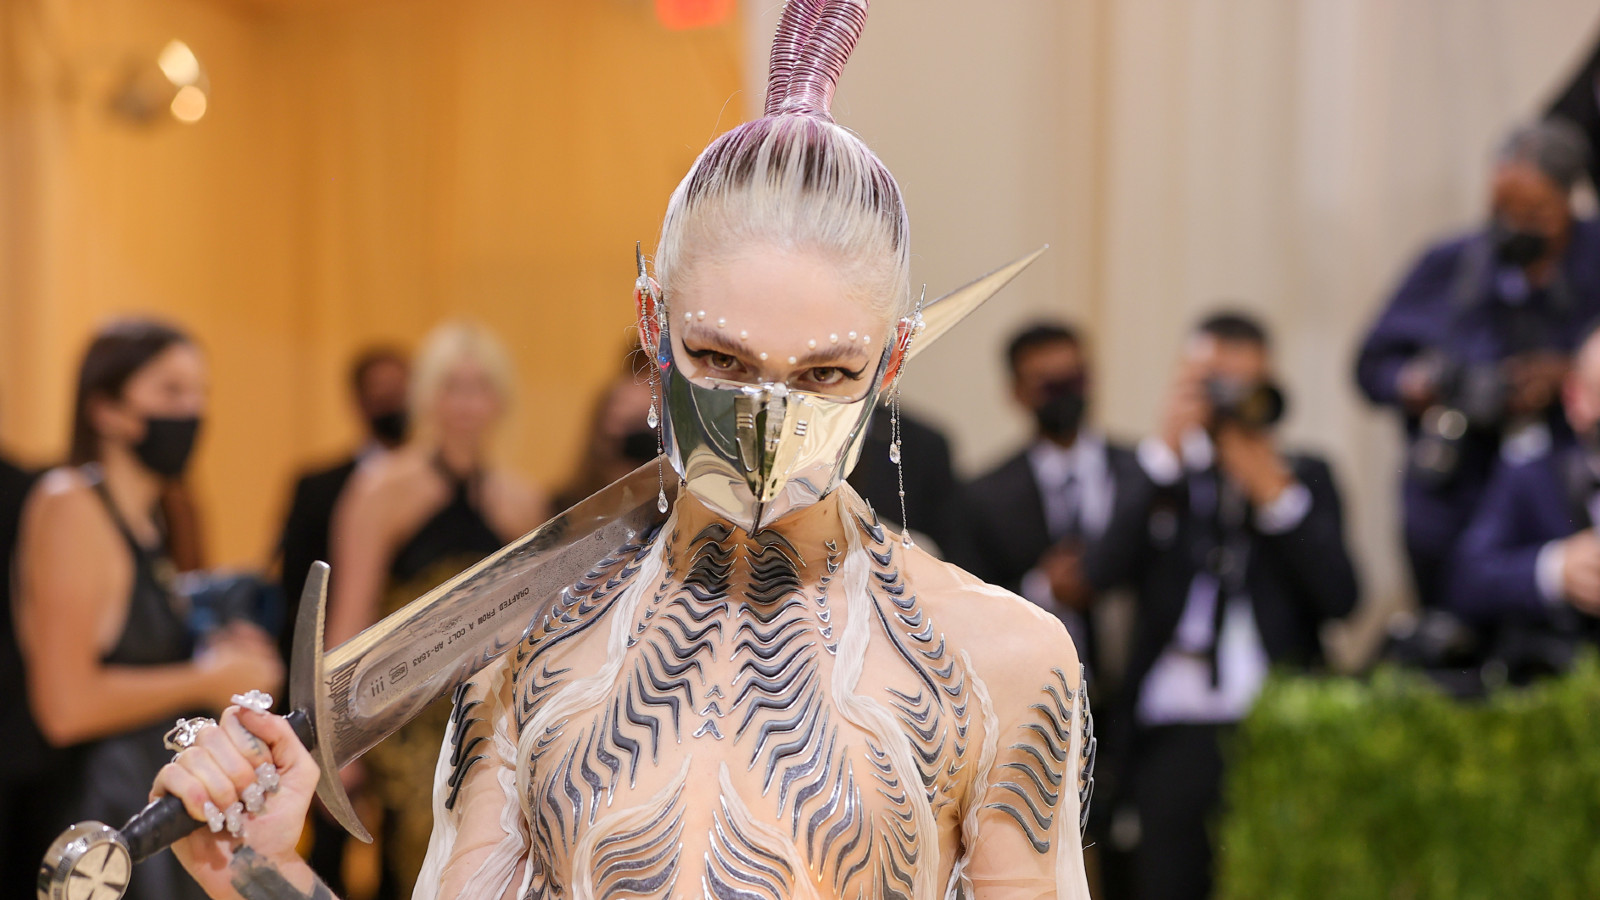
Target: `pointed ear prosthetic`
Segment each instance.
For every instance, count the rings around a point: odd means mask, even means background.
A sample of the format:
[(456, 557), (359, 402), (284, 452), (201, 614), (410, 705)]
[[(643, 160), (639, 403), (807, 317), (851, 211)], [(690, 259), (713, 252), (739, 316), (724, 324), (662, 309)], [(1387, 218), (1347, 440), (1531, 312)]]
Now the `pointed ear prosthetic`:
[[(913, 358), (960, 322), (1009, 283), (1048, 249), (1048, 245), (1044, 245), (1035, 250), (926, 305), (921, 312), (922, 330), (903, 352), (905, 360)], [(903, 363), (895, 359), (890, 366), (895, 367)]]
[(662, 425), (665, 456), (691, 493), (709, 508), (753, 534), (794, 511), (807, 507), (834, 491), (858, 460), (868, 421), (881, 398), (891, 391), (906, 361), (993, 295), (1039, 255), (1038, 250), (954, 292), (900, 320), (866, 394), (853, 400), (829, 396), (770, 382), (699, 384), (668, 362), (670, 350), (659, 345), (667, 333), (659, 290), (642, 270), (635, 291), (645, 345), (655, 345), (663, 393)]

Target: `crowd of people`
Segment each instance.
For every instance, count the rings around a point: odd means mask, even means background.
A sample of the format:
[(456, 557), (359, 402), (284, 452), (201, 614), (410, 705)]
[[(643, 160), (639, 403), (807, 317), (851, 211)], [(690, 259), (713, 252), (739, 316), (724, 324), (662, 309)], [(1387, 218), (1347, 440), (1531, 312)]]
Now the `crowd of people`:
[[(336, 643), (660, 453), (646, 356), (631, 352), (597, 399), (577, 474), (549, 495), (492, 457), (492, 434), (509, 409), (512, 360), (489, 330), (465, 322), (439, 326), (414, 355), (376, 347), (355, 359), (348, 383), (363, 435), (346, 460), (302, 476), (290, 491), (272, 578), (197, 577), (199, 534), (181, 479), (207, 413), (205, 354), (181, 328), (133, 318), (102, 328), (82, 357), (66, 464), (37, 476), (0, 461), (0, 595), (9, 611), (0, 648), (0, 725), (10, 742), (0, 779), (0, 884), (27, 884), (49, 839), (71, 820), (122, 821), (143, 805), (173, 719), (221, 710), (238, 691), (282, 688), (294, 613), (312, 560), (332, 561), (328, 638)], [(1038, 605), (1063, 621), (1087, 665), (1100, 734), (1099, 794), (1089, 823), (1100, 897), (1157, 900), (1210, 896), (1210, 827), (1219, 811), (1228, 733), (1247, 715), (1270, 670), (1323, 669), (1322, 626), (1354, 611), (1360, 595), (1334, 470), (1318, 455), (1281, 447), (1274, 430), (1288, 408), (1266, 324), (1246, 312), (1219, 309), (1191, 326), (1161, 412), (1148, 434), (1124, 443), (1094, 425), (1091, 339), (1067, 322), (1039, 322), (1017, 333), (1004, 351), (1013, 402), (1033, 423), (1031, 439), (1000, 465), (962, 485), (940, 431), (903, 413), (892, 463), (890, 409), (877, 409), (851, 483), (888, 523), (905, 526), (945, 559)], [(1494, 159), (1487, 224), (1429, 249), (1402, 280), (1359, 349), (1354, 381), (1369, 399), (1398, 412), (1407, 444), (1402, 530), (1427, 633), (1396, 637), (1391, 654), (1434, 670), (1459, 690), (1561, 671), (1600, 628), (1600, 265), (1600, 225), (1576, 216), (1571, 195), (1590, 163), (1585, 136), (1556, 120), (1516, 129)], [(439, 704), (343, 773), (348, 790), (382, 812), (380, 897), (409, 897), (430, 836), (434, 772), (450, 709)], [(326, 884), (342, 897), (344, 837), (332, 820), (313, 814), (310, 858)], [(146, 896), (202, 896), (168, 855), (140, 867)]]

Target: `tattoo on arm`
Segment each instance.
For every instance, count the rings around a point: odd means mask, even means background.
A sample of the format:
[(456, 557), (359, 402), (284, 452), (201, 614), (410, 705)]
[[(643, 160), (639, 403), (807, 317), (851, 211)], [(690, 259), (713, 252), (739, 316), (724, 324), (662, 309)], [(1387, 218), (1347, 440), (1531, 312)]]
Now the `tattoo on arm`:
[(258, 855), (247, 845), (235, 851), (230, 865), (232, 886), (244, 900), (335, 900), (329, 889), (315, 875), (310, 889), (303, 891), (291, 885), (274, 863)]

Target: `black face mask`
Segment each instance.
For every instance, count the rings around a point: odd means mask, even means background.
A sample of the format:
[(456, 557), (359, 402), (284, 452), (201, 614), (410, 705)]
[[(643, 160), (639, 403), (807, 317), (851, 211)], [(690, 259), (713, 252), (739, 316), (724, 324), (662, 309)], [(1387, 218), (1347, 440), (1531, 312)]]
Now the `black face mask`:
[(621, 439), (621, 454), (623, 458), (642, 464), (654, 460), (659, 454), (658, 438), (655, 431), (650, 429), (640, 429), (628, 433)]
[(1048, 437), (1061, 440), (1073, 438), (1080, 427), (1087, 405), (1082, 383), (1074, 380), (1054, 383), (1046, 387), (1048, 397), (1033, 410), (1039, 432)]
[(404, 410), (398, 410), (371, 416), (368, 421), (372, 434), (381, 442), (389, 446), (399, 445), (405, 438), (408, 427), (408, 416)]
[(186, 469), (194, 448), (201, 423), (199, 417), (146, 417), (145, 422), (145, 435), (133, 448), (135, 455), (147, 468), (168, 479), (175, 479), (181, 476)]
[(1490, 234), (1496, 259), (1504, 264), (1523, 267), (1533, 264), (1544, 257), (1549, 247), (1549, 237), (1540, 232), (1516, 229), (1497, 221), (1491, 225)]

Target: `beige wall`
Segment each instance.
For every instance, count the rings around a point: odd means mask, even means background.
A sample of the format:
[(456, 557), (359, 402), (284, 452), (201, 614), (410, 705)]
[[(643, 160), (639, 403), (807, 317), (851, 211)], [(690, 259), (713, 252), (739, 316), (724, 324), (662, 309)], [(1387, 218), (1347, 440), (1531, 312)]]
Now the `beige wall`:
[[(211, 359), (214, 409), (198, 459), (197, 487), (207, 510), (214, 559), (232, 564), (264, 557), (294, 469), (343, 450), (353, 438), (344, 389), (344, 367), (356, 348), (376, 340), (412, 345), (442, 317), (469, 314), (499, 330), (520, 363), (518, 409), (502, 441), (506, 460), (549, 485), (565, 477), (574, 462), (592, 393), (619, 367), (631, 314), (633, 241), (653, 242), (668, 194), (706, 140), (734, 122), (722, 110), (742, 79), (738, 29), (669, 33), (657, 27), (649, 2), (558, 3), (523, 0), (400, 0), (254, 4), (219, 0), (8, 0), (0, 12), (0, 444), (36, 462), (63, 452), (72, 370), (93, 324), (112, 312), (149, 311), (182, 321), (201, 338)], [(108, 83), (131, 54), (153, 55), (171, 37), (186, 39), (210, 71), (212, 110), (198, 125), (133, 129), (104, 112)]]
[[(1593, 41), (1600, 14), (1589, 0), (880, 0), (834, 104), (839, 121), (859, 131), (898, 175), (907, 194), (913, 226), (914, 274), (935, 295), (1026, 249), (1048, 241), (1053, 250), (1025, 276), (907, 372), (908, 405), (947, 426), (969, 473), (996, 462), (1023, 438), (1026, 421), (1007, 405), (998, 352), (1011, 329), (1038, 315), (1066, 315), (1089, 328), (1098, 358), (1097, 416), (1114, 434), (1133, 438), (1151, 427), (1185, 323), (1222, 298), (1259, 311), (1277, 331), (1280, 364), (1294, 404), (1288, 436), (1331, 456), (1348, 495), (1351, 532), (1376, 616), (1399, 602), (1405, 591), (1393, 497), (1399, 463), (1396, 428), (1361, 402), (1351, 383), (1352, 356), (1363, 329), (1408, 260), (1432, 237), (1480, 218), (1486, 154), (1510, 120), (1535, 110)], [(745, 37), (755, 98), (778, 3), (748, 0)]]
[[(548, 483), (562, 478), (578, 450), (573, 431), (625, 339), (631, 241), (652, 241), (667, 194), (704, 142), (758, 105), (766, 44), (780, 4), (747, 0), (742, 25), (677, 35), (657, 30), (646, 2), (561, 3), (496, 0), (252, 4), (217, 0), (12, 0), (0, 10), (0, 443), (40, 461), (62, 450), (71, 369), (92, 323), (110, 312), (151, 309), (191, 324), (211, 351), (216, 409), (198, 467), (217, 558), (236, 562), (261, 557), (290, 472), (306, 459), (336, 453), (351, 436), (340, 383), (347, 355), (372, 339), (412, 343), (440, 316), (474, 314), (502, 331), (520, 361), (521, 411), (506, 433), (507, 458)], [(1025, 422), (1006, 406), (998, 354), (1005, 334), (1034, 315), (1065, 314), (1088, 326), (1099, 359), (1098, 416), (1114, 433), (1135, 437), (1152, 422), (1182, 326), (1217, 297), (1240, 298), (1278, 327), (1285, 381), (1294, 393), (1293, 439), (1331, 454), (1351, 496), (1352, 529), (1373, 596), (1392, 603), (1403, 591), (1391, 490), (1398, 463), (1392, 424), (1362, 407), (1349, 384), (1352, 347), (1393, 277), (1429, 236), (1480, 216), (1482, 161), (1495, 133), (1546, 93), (1592, 37), (1597, 13), (1582, 0), (879, 0), (835, 106), (840, 120), (865, 135), (903, 181), (912, 213), (916, 275), (935, 295), (1044, 241), (1054, 249), (986, 310), (921, 358), (908, 379), (909, 404), (950, 428), (969, 472), (996, 461), (1022, 437)], [(211, 71), (213, 110), (199, 126), (132, 130), (104, 114), (106, 85), (128, 53), (151, 54), (172, 35), (189, 40)]]

